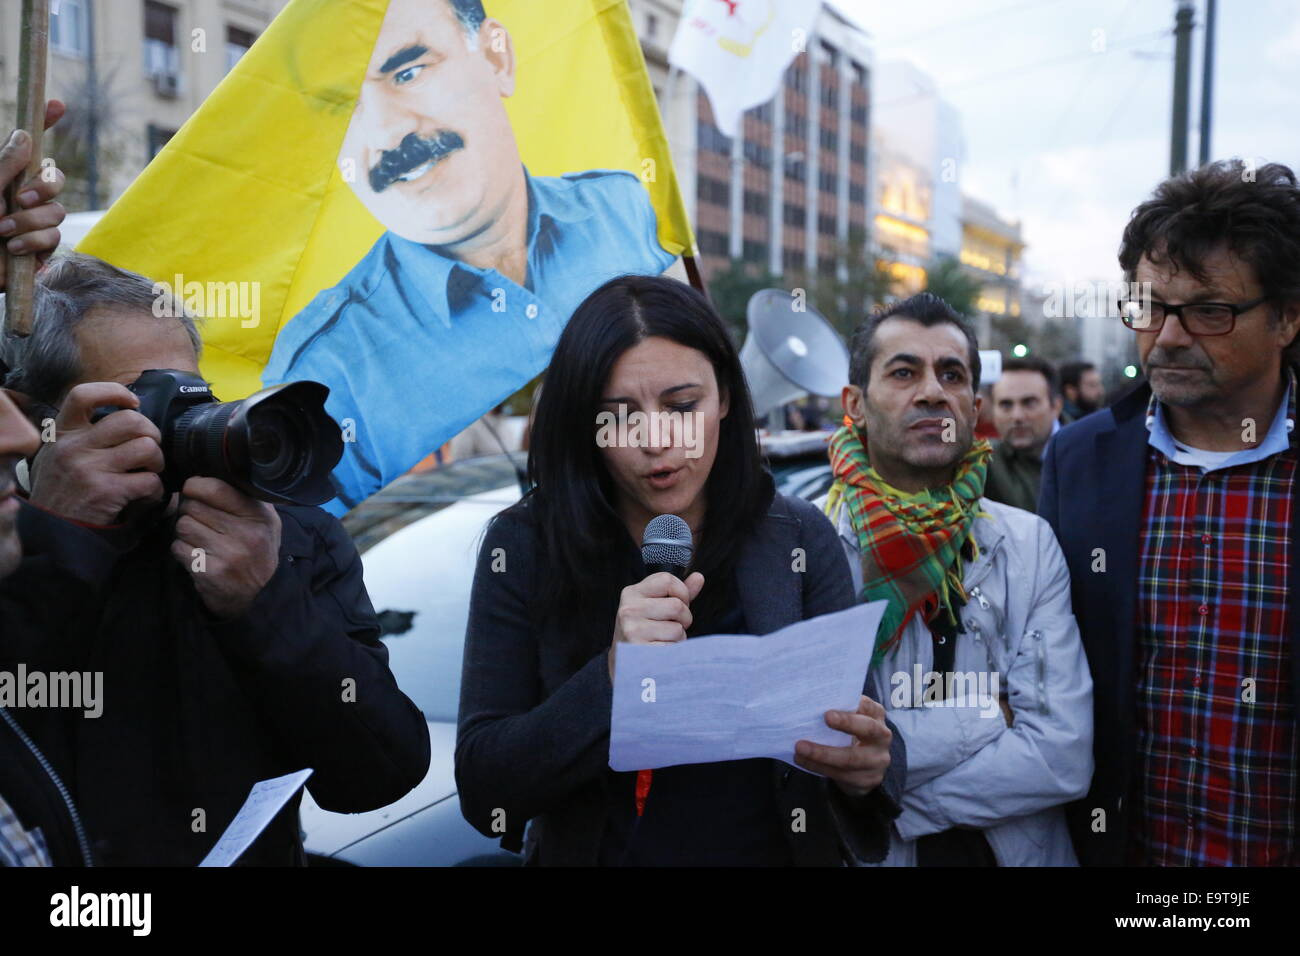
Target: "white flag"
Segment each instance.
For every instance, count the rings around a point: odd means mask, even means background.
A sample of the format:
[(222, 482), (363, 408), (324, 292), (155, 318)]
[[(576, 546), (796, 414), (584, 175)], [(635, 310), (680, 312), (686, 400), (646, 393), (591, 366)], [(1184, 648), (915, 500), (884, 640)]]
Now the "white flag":
[(718, 128), (731, 138), (735, 135), (744, 110), (770, 101), (779, 89), (784, 70), (805, 45), (821, 6), (821, 0), (687, 0), (669, 55), (670, 64), (693, 75), (707, 92)]

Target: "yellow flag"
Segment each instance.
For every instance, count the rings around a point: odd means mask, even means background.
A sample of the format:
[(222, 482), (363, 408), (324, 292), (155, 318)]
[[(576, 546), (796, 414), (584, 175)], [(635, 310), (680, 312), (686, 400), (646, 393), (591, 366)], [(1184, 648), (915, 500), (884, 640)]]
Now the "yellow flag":
[(329, 507), (339, 513), (396, 477), (540, 372), (573, 308), (598, 285), (622, 273), (658, 274), (694, 245), (654, 95), (625, 0), (293, 0), (78, 248), (166, 285), (205, 319), (202, 370), (222, 400), (237, 399), (274, 382), (311, 378), (331, 387), (328, 409), (343, 428), (346, 451), (334, 477), (340, 497)]

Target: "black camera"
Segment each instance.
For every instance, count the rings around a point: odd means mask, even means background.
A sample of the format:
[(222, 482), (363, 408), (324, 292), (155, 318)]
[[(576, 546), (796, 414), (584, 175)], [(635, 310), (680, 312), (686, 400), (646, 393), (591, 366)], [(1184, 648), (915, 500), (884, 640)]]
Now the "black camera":
[[(139, 412), (149, 418), (161, 431), (165, 467), (161, 477), (166, 492), (177, 492), (190, 476), (216, 477), (261, 500), (281, 504), (320, 505), (336, 496), (329, 475), (342, 456), (343, 444), (339, 427), (323, 408), (330, 390), (323, 384), (307, 381), (280, 384), (258, 392), (242, 401), (218, 403), (207, 382), (192, 373), (174, 370), (146, 370), (128, 388), (140, 398)], [(122, 408), (114, 405), (94, 409), (92, 422)]]

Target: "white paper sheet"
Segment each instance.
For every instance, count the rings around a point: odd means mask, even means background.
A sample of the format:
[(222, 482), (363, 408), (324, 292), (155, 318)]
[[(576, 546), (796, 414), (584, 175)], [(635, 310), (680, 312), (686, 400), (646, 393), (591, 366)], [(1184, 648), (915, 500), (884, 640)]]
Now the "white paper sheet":
[(802, 739), (832, 746), (847, 746), (852, 738), (827, 726), (823, 715), (830, 709), (856, 711), (865, 681), (877, 629), (887, 603), (878, 601), (791, 625), (765, 636), (721, 635), (695, 638), (669, 645), (619, 644), (616, 651), (609, 766), (617, 772), (760, 757), (773, 758), (794, 765), (794, 744)]
[(249, 797), (223, 833), (215, 846), (199, 864), (200, 867), (230, 867), (265, 828), (279, 811), (302, 786), (313, 772), (312, 768), (304, 770), (256, 783), (251, 789)]

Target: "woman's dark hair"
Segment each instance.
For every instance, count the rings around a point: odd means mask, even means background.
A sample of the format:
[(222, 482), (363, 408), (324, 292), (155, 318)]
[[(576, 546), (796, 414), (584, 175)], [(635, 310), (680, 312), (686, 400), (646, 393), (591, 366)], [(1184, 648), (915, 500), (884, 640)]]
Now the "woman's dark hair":
[(560, 337), (545, 378), (530, 439), (528, 473), (534, 489), (514, 508), (530, 511), (539, 535), (537, 595), (542, 616), (588, 609), (602, 616), (608, 608), (610, 628), (621, 588), (645, 575), (639, 566), (626, 566), (616, 558), (630, 549), (627, 530), (616, 508), (615, 488), (596, 443), (598, 406), (616, 362), (626, 351), (648, 337), (660, 336), (704, 354), (714, 369), (720, 394), (728, 398), (729, 411), (720, 424), (716, 459), (705, 485), (707, 508), (702, 538), (692, 566), (705, 575), (706, 587), (692, 608), (695, 617), (714, 610), (711, 598), (725, 596), (740, 542), (766, 511), (772, 496), (772, 479), (764, 468), (757, 440), (752, 403), (736, 349), (715, 309), (699, 291), (666, 277), (624, 276), (601, 285), (579, 306)]

